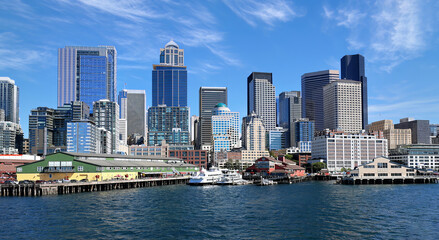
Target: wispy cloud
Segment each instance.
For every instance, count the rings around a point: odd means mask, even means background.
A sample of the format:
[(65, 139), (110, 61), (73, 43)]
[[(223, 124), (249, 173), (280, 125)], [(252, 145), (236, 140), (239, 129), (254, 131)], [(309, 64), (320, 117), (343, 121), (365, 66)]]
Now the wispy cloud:
[(349, 34), (346, 39), (349, 49), (362, 51), (366, 53), (369, 61), (381, 64), (383, 70), (389, 72), (396, 66), (405, 61), (417, 57), (427, 47), (426, 40), (430, 23), (423, 17), (425, 6), (424, 2), (416, 0), (377, 0), (374, 4), (358, 6), (342, 6), (337, 9), (331, 9), (327, 6), (323, 7), (323, 15), (325, 18), (335, 22), (336, 26), (343, 27), (349, 29)]
[(289, 2), (282, 0), (267, 1), (249, 0), (233, 1), (235, 0), (224, 0), (224, 3), (237, 15), (250, 25), (254, 27), (257, 26), (257, 22), (260, 21), (268, 25), (273, 26), (275, 22), (286, 22), (292, 19), (292, 18), (300, 16), (293, 8)]

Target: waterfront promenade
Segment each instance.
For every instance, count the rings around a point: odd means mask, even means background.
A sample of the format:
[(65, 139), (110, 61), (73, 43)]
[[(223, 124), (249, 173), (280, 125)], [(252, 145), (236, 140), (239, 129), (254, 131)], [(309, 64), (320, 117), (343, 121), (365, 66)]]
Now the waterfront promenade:
[(0, 185), (0, 196), (33, 196), (56, 195), (61, 195), (85, 192), (108, 191), (112, 190), (136, 188), (160, 186), (182, 184), (186, 184), (190, 178), (189, 176), (180, 176), (182, 177), (160, 178), (149, 178), (130, 180), (95, 181), (89, 182), (63, 183), (41, 184), (6, 184)]

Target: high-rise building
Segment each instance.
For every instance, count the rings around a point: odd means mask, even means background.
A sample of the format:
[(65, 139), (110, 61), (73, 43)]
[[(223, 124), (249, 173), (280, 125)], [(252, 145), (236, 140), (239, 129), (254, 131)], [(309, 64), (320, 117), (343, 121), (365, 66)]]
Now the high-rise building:
[(278, 150), (287, 148), (287, 140), (289, 137), (288, 130), (281, 127), (276, 127), (276, 129), (274, 130), (268, 131), (267, 136), (268, 148), (271, 152), (273, 150)]
[(365, 66), (364, 57), (358, 53), (354, 55), (345, 55), (341, 60), (341, 79), (345, 79), (357, 81), (361, 82), (362, 110), (362, 129), (365, 129), (368, 123), (368, 106), (367, 83), (367, 78), (365, 75)]
[(10, 154), (22, 154), (23, 152), (23, 132), (19, 124), (9, 121), (4, 121), (0, 120), (0, 155), (3, 154), (9, 155)]
[(315, 121), (315, 130), (320, 131), (324, 129), (324, 119), (323, 96), (323, 86), (324, 86), (331, 82), (339, 79), (339, 70), (327, 70), (323, 71), (302, 74), (301, 78), (302, 110), (302, 117), (307, 118), (312, 121)]
[(68, 122), (67, 127), (67, 152), (88, 153), (100, 153), (98, 147), (99, 143), (98, 139), (100, 138), (98, 130), (94, 122), (87, 120), (83, 120), (79, 121), (74, 121)]
[(29, 116), (29, 137), (30, 153), (34, 155), (36, 154), (41, 155), (46, 155), (54, 151), (53, 139), (54, 123), (54, 109), (45, 107), (38, 107), (38, 108), (31, 110), (31, 114)]
[(199, 140), (200, 131), (199, 127), (200, 123), (200, 119), (199, 116), (194, 115), (192, 116), (191, 117), (191, 124), (190, 128), (191, 138), (190, 140), (192, 145), (196, 146), (197, 149), (199, 149), (199, 145), (200, 138)]
[(300, 153), (301, 152), (311, 152), (312, 148), (312, 142), (314, 138), (314, 134), (315, 130), (314, 121), (310, 121), (307, 119), (297, 119), (296, 121), (292, 123), (291, 128), (291, 132), (292, 146), (299, 148)]
[(337, 80), (328, 84), (323, 87), (324, 119), (324, 128), (327, 128), (331, 130), (339, 130), (352, 133), (356, 133), (363, 129), (362, 126), (361, 82), (349, 80)]
[(166, 44), (164, 49), (161, 49), (160, 60), (160, 65), (153, 65), (152, 78), (152, 106), (165, 105), (169, 107), (183, 107), (187, 106), (187, 70), (185, 65), (184, 67), (184, 50), (179, 48), (178, 44), (171, 40), (170, 42)]
[(266, 130), (264, 126), (263, 121), (258, 115), (253, 112), (250, 115), (243, 118), (242, 129), (242, 141), (243, 139), (242, 145), (244, 149), (254, 151), (266, 151)]
[(75, 46), (67, 46), (58, 50), (58, 106), (62, 106), (73, 101), (82, 101), (92, 108), (94, 102), (103, 99), (108, 99), (113, 102), (116, 101), (117, 87), (117, 53), (114, 46), (85, 47)]
[(411, 131), (411, 129), (396, 129), (395, 130), (394, 125), (392, 120), (380, 120), (382, 121), (377, 121), (372, 123), (368, 126), (368, 130), (371, 131), (382, 131), (384, 136), (388, 141), (388, 148), (391, 149), (395, 149), (400, 145), (408, 145), (412, 144)]
[(137, 134), (146, 137), (146, 95), (144, 90), (129, 90), (125, 89), (119, 92), (118, 102), (120, 107), (120, 119), (126, 119), (127, 131), (126, 136)]
[(239, 132), (239, 120), (240, 120), (238, 112), (231, 112), (229, 108), (223, 103), (218, 103), (212, 111), (211, 123), (212, 129), (212, 144), (214, 152), (226, 151), (230, 151), (231, 149), (240, 147)]
[(226, 105), (228, 104), (227, 93), (227, 87), (200, 87), (199, 92), (199, 103), (200, 125), (200, 145), (210, 145), (212, 141), (212, 111), (218, 103), (223, 103)]
[(275, 89), (272, 78), (272, 73), (252, 72), (247, 79), (248, 106), (247, 111), (248, 116), (253, 112), (254, 112), (263, 119), (264, 125), (267, 131), (275, 129), (276, 125), (276, 100)]
[(293, 140), (291, 137), (291, 130), (290, 126), (298, 119), (302, 117), (301, 107), (302, 101), (300, 94), (300, 91), (290, 91), (288, 92), (283, 92), (279, 95), (278, 114), (279, 126), (283, 128), (288, 130), (290, 136), (286, 138), (286, 147), (292, 146)]
[(148, 109), (148, 145), (160, 145), (163, 139), (169, 144), (189, 144), (190, 137), (189, 132), (189, 107), (169, 107), (165, 105), (161, 105), (159, 106), (153, 106)]
[(430, 144), (430, 131), (429, 120), (415, 120), (411, 118), (402, 118), (404, 119), (400, 119), (400, 123), (394, 125), (395, 130), (396, 129), (411, 129), (412, 144)]
[(93, 119), (96, 124), (97, 128), (104, 128), (110, 132), (111, 140), (111, 153), (115, 153), (119, 150), (119, 146), (120, 142), (118, 141), (119, 133), (119, 128), (118, 130), (119, 125), (118, 120), (119, 122), (119, 105), (115, 102), (113, 102), (107, 99), (102, 99), (93, 103)]
[(11, 79), (8, 77), (0, 77), (0, 109), (4, 110), (5, 121), (7, 121), (19, 124), (19, 88), (15, 85), (15, 81)]

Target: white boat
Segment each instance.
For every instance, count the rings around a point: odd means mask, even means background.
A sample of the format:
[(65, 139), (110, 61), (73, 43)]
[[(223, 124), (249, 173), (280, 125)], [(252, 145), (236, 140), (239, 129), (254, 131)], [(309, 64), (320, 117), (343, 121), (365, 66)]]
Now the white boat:
[(189, 180), (188, 185), (211, 185), (216, 183), (220, 180), (223, 175), (223, 172), (219, 169), (215, 167), (212, 167), (208, 170), (207, 170), (203, 168), (194, 176)]
[(223, 177), (215, 184), (220, 185), (242, 185), (249, 184), (250, 182), (246, 180), (242, 179), (242, 175), (237, 172), (238, 171), (223, 169)]

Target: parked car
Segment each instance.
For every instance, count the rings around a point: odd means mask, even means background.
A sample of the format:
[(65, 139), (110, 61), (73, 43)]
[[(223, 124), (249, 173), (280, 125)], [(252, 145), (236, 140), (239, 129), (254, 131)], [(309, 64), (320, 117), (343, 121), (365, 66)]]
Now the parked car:
[(88, 179), (81, 179), (80, 182), (89, 182)]
[(18, 182), (13, 180), (7, 180), (3, 183), (6, 184), (18, 184)]
[(44, 184), (47, 182), (43, 180), (38, 180), (34, 183), (39, 184)]
[(77, 183), (78, 181), (74, 179), (70, 180), (71, 183)]
[(69, 183), (71, 181), (68, 179), (62, 179), (62, 183)]
[(55, 183), (63, 183), (63, 181), (61, 180), (55, 180)]
[(35, 184), (33, 181), (29, 180), (23, 180), (18, 182), (20, 183), (18, 184)]

